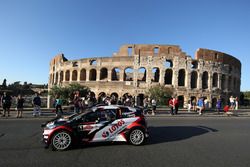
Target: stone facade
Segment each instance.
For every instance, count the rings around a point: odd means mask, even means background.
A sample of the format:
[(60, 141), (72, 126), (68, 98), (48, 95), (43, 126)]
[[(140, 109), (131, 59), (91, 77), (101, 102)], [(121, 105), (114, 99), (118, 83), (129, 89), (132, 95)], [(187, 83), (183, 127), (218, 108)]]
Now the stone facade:
[(149, 87), (156, 85), (164, 85), (167, 87), (172, 88), (181, 101), (182, 105), (186, 104), (190, 98), (197, 98), (201, 96), (207, 97), (208, 101), (214, 106), (217, 98), (222, 97), (225, 103), (230, 95), (239, 96), (240, 92), (241, 74), (241, 64), (239, 60), (232, 56), (221, 52), (205, 49), (197, 49), (194, 60), (181, 50), (180, 46), (172, 45), (123, 45), (118, 52), (113, 54), (112, 57), (105, 57), (87, 58), (76, 60), (67, 60), (62, 53), (52, 59), (50, 63), (50, 70), (49, 89), (54, 85), (67, 85), (71, 83), (78, 83), (90, 87), (97, 97), (101, 93), (120, 97), (127, 93), (133, 96), (139, 97), (139, 101), (141, 101)]

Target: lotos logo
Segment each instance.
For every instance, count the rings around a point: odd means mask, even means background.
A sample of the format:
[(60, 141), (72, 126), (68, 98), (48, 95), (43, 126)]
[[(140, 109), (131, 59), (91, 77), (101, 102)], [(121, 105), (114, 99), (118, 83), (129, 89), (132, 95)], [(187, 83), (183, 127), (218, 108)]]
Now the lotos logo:
[(112, 134), (116, 132), (121, 129), (122, 125), (123, 125), (125, 124), (124, 120), (120, 120), (119, 122), (118, 120), (118, 123), (111, 126), (108, 130), (108, 131), (103, 132), (102, 137), (104, 138), (106, 138), (110, 135), (108, 134)]
[(109, 136), (109, 132), (107, 131), (106, 131), (102, 133), (102, 137), (105, 138), (107, 138)]

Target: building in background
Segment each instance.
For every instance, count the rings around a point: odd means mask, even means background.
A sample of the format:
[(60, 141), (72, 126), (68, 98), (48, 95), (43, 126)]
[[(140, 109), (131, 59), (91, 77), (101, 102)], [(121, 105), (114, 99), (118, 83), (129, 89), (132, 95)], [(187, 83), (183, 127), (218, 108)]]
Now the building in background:
[(77, 60), (67, 60), (62, 53), (52, 59), (50, 63), (48, 90), (55, 85), (67, 85), (71, 83), (78, 83), (89, 87), (97, 97), (99, 94), (113, 95), (117, 97), (121, 97), (127, 94), (137, 97), (139, 106), (141, 104), (146, 92), (151, 86), (158, 85), (163, 85), (172, 89), (178, 97), (181, 102), (181, 106), (185, 105), (188, 100), (196, 98), (200, 96), (206, 97), (212, 106), (214, 106), (218, 98), (222, 97), (224, 104), (231, 95), (239, 97), (240, 93), (241, 75), (241, 62), (233, 56), (217, 51), (206, 49), (197, 49), (194, 59), (181, 50), (180, 46), (172, 45), (123, 45), (118, 52), (109, 57), (86, 58)]

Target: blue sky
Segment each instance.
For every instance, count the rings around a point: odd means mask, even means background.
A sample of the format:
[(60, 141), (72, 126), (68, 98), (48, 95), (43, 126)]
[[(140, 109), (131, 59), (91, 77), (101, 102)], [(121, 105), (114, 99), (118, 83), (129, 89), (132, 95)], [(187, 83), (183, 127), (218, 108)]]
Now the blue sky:
[(5, 77), (8, 83), (16, 81), (24, 81), (41, 84), (48, 83), (49, 63), (52, 58), (59, 53), (63, 53), (69, 59), (78, 59), (88, 57), (111, 56), (113, 52), (117, 51), (122, 44), (168, 44), (179, 45), (185, 53), (193, 57), (195, 52), (199, 48), (206, 48), (221, 51), (232, 55), (239, 59), (242, 63), (242, 78), (241, 90), (250, 90), (250, 81), (249, 77), (250, 67), (249, 63), (250, 45), (250, 0), (21, 0), (0, 0), (0, 85)]

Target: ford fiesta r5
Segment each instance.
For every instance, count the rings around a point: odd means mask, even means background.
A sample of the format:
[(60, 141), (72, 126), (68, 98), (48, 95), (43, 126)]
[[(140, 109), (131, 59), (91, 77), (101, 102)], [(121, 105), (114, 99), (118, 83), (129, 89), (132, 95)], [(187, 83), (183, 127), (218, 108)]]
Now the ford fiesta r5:
[(148, 133), (147, 124), (145, 118), (142, 113), (142, 109), (124, 106), (112, 105), (110, 106), (104, 106), (94, 107), (90, 109), (90, 110), (80, 114), (76, 114), (71, 116), (57, 119), (44, 124), (43, 129), (43, 140), (47, 147), (51, 146), (53, 150), (65, 150), (69, 148), (74, 144), (81, 143), (106, 142), (113, 142), (117, 141), (122, 142), (127, 142), (133, 145), (142, 145), (149, 136)]

